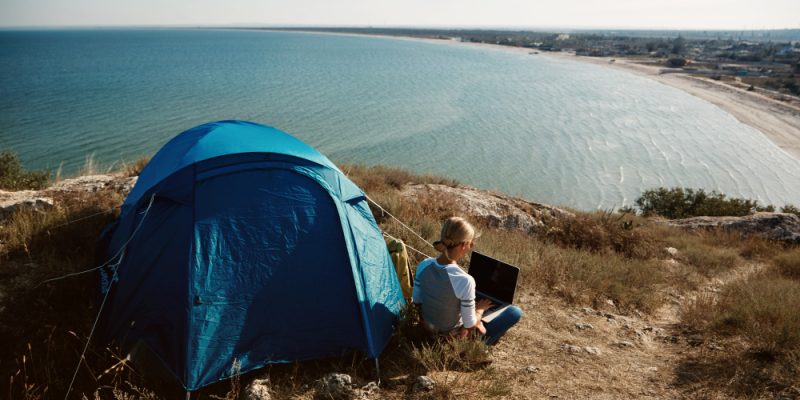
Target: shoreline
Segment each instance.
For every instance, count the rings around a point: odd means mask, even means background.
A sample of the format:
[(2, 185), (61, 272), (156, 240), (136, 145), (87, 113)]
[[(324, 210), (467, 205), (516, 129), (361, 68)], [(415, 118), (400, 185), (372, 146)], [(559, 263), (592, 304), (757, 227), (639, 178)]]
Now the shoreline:
[(796, 159), (800, 160), (800, 107), (774, 99), (759, 93), (750, 91), (707, 78), (697, 77), (678, 72), (661, 74), (662, 66), (641, 64), (631, 59), (615, 59), (608, 57), (584, 57), (565, 54), (547, 54), (554, 57), (599, 65), (626, 71), (642, 76), (683, 91), (710, 103), (730, 114), (740, 122), (757, 130), (778, 147)]
[(761, 94), (734, 87), (714, 80), (701, 78), (678, 72), (674, 73), (661, 74), (662, 66), (640, 64), (631, 59), (616, 59), (609, 57), (591, 57), (577, 56), (571, 53), (538, 51), (533, 49), (484, 43), (464, 42), (453, 40), (406, 36), (329, 32), (302, 31), (306, 33), (383, 38), (419, 41), (444, 45), (457, 45), (529, 54), (537, 52), (531, 55), (592, 64), (629, 72), (664, 84), (711, 103), (731, 115), (738, 121), (757, 130), (772, 143), (795, 159), (800, 160), (800, 106), (785, 103)]
[[(714, 105), (733, 116), (736, 120), (757, 130), (771, 142), (795, 159), (800, 160), (800, 106), (785, 103), (758, 93), (749, 91), (709, 79), (691, 76), (684, 73), (661, 74), (662, 66), (640, 64), (631, 59), (615, 59), (611, 57), (587, 57), (561, 52), (546, 52), (525, 48), (482, 43), (474, 43), (422, 38), (402, 37), (405, 39), (420, 40), (432, 43), (453, 44), (529, 54), (536, 51), (532, 56), (541, 56), (592, 64), (629, 72), (664, 84), (706, 101)], [(383, 35), (373, 35), (383, 37), (392, 37)]]

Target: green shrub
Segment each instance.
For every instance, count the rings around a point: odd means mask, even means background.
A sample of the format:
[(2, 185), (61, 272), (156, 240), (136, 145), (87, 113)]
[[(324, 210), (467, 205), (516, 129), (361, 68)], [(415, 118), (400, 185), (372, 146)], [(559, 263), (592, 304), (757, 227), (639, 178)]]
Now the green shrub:
[(787, 204), (781, 208), (781, 212), (784, 213), (788, 213), (800, 216), (800, 208), (797, 207), (791, 204)]
[(774, 206), (760, 206), (756, 200), (729, 198), (724, 194), (713, 191), (709, 194), (702, 189), (696, 189), (674, 187), (669, 189), (661, 187), (661, 188), (646, 190), (641, 197), (636, 199), (635, 204), (645, 216), (657, 215), (672, 219), (677, 219), (698, 216), (744, 216), (756, 211), (774, 211)]
[(16, 154), (8, 151), (4, 151), (0, 153), (0, 189), (7, 190), (37, 190), (45, 188), (48, 183), (50, 175), (50, 171), (24, 171)]

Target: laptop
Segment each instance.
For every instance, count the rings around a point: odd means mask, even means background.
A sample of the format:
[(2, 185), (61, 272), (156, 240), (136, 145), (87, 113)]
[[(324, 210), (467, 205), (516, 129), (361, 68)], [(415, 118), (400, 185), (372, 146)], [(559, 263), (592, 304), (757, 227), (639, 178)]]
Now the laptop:
[(489, 309), (485, 311), (481, 321), (488, 322), (492, 320), (510, 305), (513, 303), (519, 272), (519, 268), (487, 256), (477, 252), (473, 252), (471, 258), (468, 272), (474, 279), (476, 283), (476, 301), (487, 297), (494, 305)]

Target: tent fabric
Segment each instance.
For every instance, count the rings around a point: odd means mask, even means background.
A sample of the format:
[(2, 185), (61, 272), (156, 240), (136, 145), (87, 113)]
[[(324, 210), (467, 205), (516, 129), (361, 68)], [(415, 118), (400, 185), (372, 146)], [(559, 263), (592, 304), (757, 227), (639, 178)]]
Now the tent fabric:
[(149, 162), (127, 199), (119, 219), (104, 233), (105, 253), (109, 258), (122, 250), (100, 328), (108, 340), (119, 340), (125, 347), (143, 343), (189, 391), (229, 377), (236, 361), (240, 374), (272, 363), (283, 363), (341, 354), (356, 349), (375, 359), (386, 346), (405, 300), (381, 233), (370, 212), (363, 192), (324, 156), (298, 140), (274, 128), (241, 121), (221, 121), (196, 127), (172, 139)]

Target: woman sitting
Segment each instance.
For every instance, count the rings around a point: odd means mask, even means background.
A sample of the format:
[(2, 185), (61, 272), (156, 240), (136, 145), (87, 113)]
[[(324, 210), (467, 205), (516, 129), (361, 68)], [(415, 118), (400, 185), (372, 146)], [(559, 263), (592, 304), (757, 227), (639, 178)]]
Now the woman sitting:
[(516, 306), (510, 306), (490, 322), (484, 323), (481, 320), (483, 313), (494, 305), (486, 298), (475, 303), (475, 279), (459, 267), (457, 262), (473, 249), (476, 237), (474, 226), (461, 217), (451, 217), (444, 222), (439, 241), (434, 242), (434, 247), (442, 254), (437, 258), (427, 258), (418, 265), (412, 295), (413, 302), (421, 308), (422, 323), (429, 332), (461, 337), (465, 337), (475, 330), (482, 335), (485, 342), (490, 345), (495, 343), (513, 326), (518, 322), (523, 314), (522, 310)]

